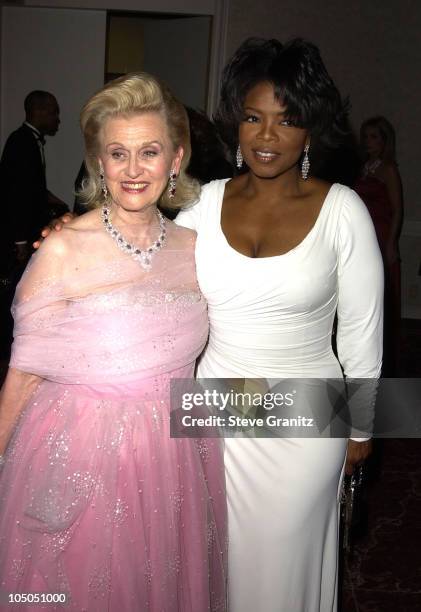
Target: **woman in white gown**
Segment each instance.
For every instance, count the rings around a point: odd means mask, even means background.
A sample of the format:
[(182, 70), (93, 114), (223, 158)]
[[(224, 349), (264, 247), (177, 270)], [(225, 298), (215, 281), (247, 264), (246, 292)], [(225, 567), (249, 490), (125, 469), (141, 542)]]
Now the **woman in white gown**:
[[(309, 156), (324, 142), (333, 141), (345, 114), (341, 99), (322, 62), (315, 46), (298, 40), (283, 46), (279, 42), (251, 40), (242, 45), (224, 71), (221, 103), (217, 115), (221, 127), (236, 140), (238, 166), (244, 161), (246, 172), (229, 181), (214, 181), (203, 188), (199, 203), (180, 214), (175, 222), (197, 230), (196, 261), (199, 285), (208, 302), (211, 337), (198, 367), (198, 377), (223, 378), (342, 377), (341, 365), (346, 377), (377, 378), (381, 367), (383, 271), (375, 234), (367, 209), (355, 193), (342, 185), (329, 185), (308, 175)], [(227, 439), (225, 455), (229, 512), (229, 612), (333, 612), (337, 605), (338, 500), (348, 441), (343, 439), (232, 439)], [(351, 440), (348, 444), (347, 472), (369, 454), (369, 442)], [(337, 342), (339, 362), (333, 354), (331, 338), (335, 312), (338, 318)]]

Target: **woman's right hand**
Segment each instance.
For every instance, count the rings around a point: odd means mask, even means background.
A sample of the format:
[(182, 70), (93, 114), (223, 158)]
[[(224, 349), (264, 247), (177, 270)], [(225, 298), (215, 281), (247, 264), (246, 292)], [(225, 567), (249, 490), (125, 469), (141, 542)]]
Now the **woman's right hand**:
[(44, 227), (41, 232), (41, 235), (39, 239), (33, 243), (33, 247), (35, 250), (39, 248), (45, 238), (50, 234), (52, 230), (59, 231), (62, 229), (63, 225), (67, 223), (73, 219), (75, 215), (69, 212), (60, 217), (61, 218), (54, 219), (50, 222), (48, 226)]

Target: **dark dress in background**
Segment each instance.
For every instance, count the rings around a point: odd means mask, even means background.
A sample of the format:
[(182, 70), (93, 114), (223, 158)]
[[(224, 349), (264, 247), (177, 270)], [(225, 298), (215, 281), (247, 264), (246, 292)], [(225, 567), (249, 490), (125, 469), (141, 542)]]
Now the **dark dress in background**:
[(399, 335), (401, 315), (401, 278), (400, 259), (391, 264), (387, 262), (386, 251), (390, 238), (393, 214), (392, 206), (385, 183), (375, 176), (369, 174), (359, 178), (355, 185), (355, 190), (363, 200), (372, 218), (383, 259), (385, 275), (385, 304), (383, 376), (397, 376), (397, 362), (399, 354)]

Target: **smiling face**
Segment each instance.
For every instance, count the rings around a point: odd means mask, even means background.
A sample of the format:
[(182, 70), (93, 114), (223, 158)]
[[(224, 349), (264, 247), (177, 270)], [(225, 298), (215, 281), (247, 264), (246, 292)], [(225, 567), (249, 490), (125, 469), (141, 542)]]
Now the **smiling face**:
[(247, 94), (244, 104), (244, 118), (239, 127), (239, 142), (243, 156), (252, 173), (261, 178), (274, 178), (288, 172), (298, 172), (298, 162), (309, 139), (307, 130), (296, 127), (286, 118), (286, 108), (276, 99), (273, 86), (269, 83), (263, 82), (253, 87)]
[(167, 185), (170, 171), (174, 170), (178, 176), (183, 153), (181, 146), (176, 152), (171, 141), (166, 123), (162, 115), (156, 112), (152, 112), (128, 117), (111, 117), (105, 123), (100, 133), (100, 147), (99, 164), (103, 171), (105, 181), (113, 203), (125, 210), (132, 212), (143, 211), (156, 204)]
[(363, 129), (362, 136), (362, 143), (364, 148), (366, 152), (370, 157), (374, 157), (379, 158), (382, 156), (385, 144), (384, 140), (381, 134), (379, 129), (377, 127), (368, 125)]

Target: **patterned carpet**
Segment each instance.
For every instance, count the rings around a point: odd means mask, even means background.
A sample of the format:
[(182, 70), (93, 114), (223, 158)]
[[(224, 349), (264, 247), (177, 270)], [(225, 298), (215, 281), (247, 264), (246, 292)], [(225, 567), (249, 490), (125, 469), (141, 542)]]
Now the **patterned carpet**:
[[(377, 441), (373, 458), (368, 470), (369, 474), (366, 489), (365, 510), (359, 535), (355, 536), (355, 544), (352, 555), (343, 555), (342, 612), (421, 612), (421, 439), (391, 439)], [(405, 320), (403, 324), (402, 343), (402, 354), (399, 373), (403, 377), (421, 377), (421, 321)]]

